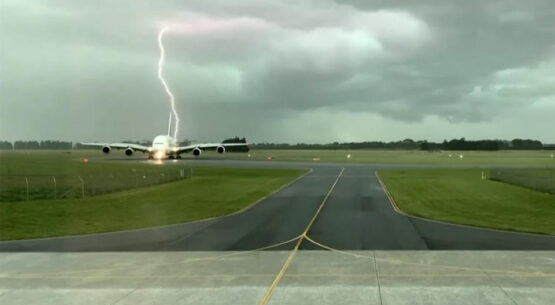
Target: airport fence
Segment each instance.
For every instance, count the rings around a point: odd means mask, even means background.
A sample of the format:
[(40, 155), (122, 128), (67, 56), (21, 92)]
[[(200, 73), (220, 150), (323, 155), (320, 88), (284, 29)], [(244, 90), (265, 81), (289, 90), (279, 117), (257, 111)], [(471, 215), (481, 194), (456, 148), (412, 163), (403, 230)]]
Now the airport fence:
[(82, 198), (130, 189), (170, 182), (192, 177), (193, 172), (191, 168), (168, 168), (156, 172), (135, 170), (112, 172), (114, 173), (81, 175), (0, 175), (0, 202), (33, 200), (52, 199)]
[(508, 183), (550, 193), (555, 194), (555, 168), (527, 168), (517, 169), (513, 168), (509, 169), (505, 168), (495, 168), (489, 170), (489, 178), (492, 180)]

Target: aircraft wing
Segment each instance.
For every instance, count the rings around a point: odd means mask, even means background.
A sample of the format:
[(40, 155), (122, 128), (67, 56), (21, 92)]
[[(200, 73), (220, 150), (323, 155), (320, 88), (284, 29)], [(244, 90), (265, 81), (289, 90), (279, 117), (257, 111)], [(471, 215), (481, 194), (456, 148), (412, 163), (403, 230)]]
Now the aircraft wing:
[(124, 149), (131, 148), (136, 151), (147, 152), (151, 149), (150, 148), (142, 145), (130, 143), (80, 143), (81, 145), (88, 146), (104, 147), (107, 146), (111, 148), (112, 149)]
[(186, 146), (178, 147), (176, 152), (180, 153), (189, 152), (196, 148), (198, 148), (204, 150), (214, 150), (218, 148), (219, 147), (225, 147), (223, 148), (233, 147), (248, 146), (248, 143), (203, 143), (199, 144), (194, 144)]

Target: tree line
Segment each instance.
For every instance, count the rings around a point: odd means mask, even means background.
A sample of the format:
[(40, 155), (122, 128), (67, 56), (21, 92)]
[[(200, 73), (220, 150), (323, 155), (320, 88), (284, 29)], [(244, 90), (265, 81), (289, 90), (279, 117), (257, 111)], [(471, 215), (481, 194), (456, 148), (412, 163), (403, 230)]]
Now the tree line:
[(449, 141), (445, 140), (441, 143), (436, 143), (423, 141), (420, 145), (420, 150), (479, 150), (486, 151), (509, 150), (536, 150), (547, 149), (540, 141), (528, 139), (514, 139), (510, 141), (504, 140), (479, 140), (469, 141), (464, 138), (459, 139), (453, 139)]
[(502, 140), (468, 140), (462, 138), (460, 139), (445, 140), (439, 143), (435, 142), (429, 142), (425, 140), (418, 140), (406, 139), (399, 141), (392, 141), (388, 142), (378, 141), (352, 142), (344, 142), (342, 143), (336, 142), (325, 144), (313, 144), (299, 143), (295, 144), (279, 143), (261, 143), (251, 144), (251, 148), (256, 149), (326, 149), (330, 150), (377, 149), (422, 150), (428, 151), (439, 150), (482, 150), (486, 151), (507, 150), (530, 150), (555, 149), (554, 145), (545, 145), (541, 142), (537, 140), (524, 139)]
[(63, 150), (72, 149), (74, 143), (66, 141), (47, 140), (39, 141), (25, 141), (19, 140), (14, 142), (4, 141), (0, 141), (0, 150), (11, 150), (13, 149), (18, 150), (22, 149), (23, 150), (31, 150), (44, 149), (53, 150), (58, 149)]
[[(422, 150), (428, 151), (441, 150), (481, 150), (485, 151), (508, 150), (539, 150), (544, 149), (555, 150), (555, 145), (551, 144), (543, 144), (541, 141), (529, 139), (497, 140), (466, 140), (464, 137), (459, 139), (445, 140), (442, 142), (429, 142), (425, 140), (418, 140), (406, 139), (399, 141), (392, 141), (388, 142), (378, 141), (351, 142), (320, 144), (299, 143), (295, 144), (281, 143), (255, 143), (249, 144), (251, 149), (297, 149), (314, 150), (318, 149), (331, 150), (377, 149)], [(66, 141), (47, 140), (41, 141), (23, 141), (19, 140), (14, 142), (4, 141), (0, 141), (0, 150), (41, 149), (55, 150), (80, 149), (91, 148), (77, 143)], [(247, 143), (246, 138), (234, 137), (223, 140), (222, 143)], [(226, 151), (248, 151), (250, 147), (228, 147)], [(140, 144), (146, 146), (150, 146), (150, 141), (124, 141), (122, 142)], [(179, 145), (189, 145), (190, 141), (185, 140)]]
[[(231, 152), (247, 152), (249, 151), (249, 147), (247, 146), (238, 146), (236, 147), (228, 147), (227, 146), (226, 151)], [(246, 138), (240, 138), (236, 136), (236, 137), (226, 139), (221, 142), (223, 143), (247, 143), (247, 142)]]

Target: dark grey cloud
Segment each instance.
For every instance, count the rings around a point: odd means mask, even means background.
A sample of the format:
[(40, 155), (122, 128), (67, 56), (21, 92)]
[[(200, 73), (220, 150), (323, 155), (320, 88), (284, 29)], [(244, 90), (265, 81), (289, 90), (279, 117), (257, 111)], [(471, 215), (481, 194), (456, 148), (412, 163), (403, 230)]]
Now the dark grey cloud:
[(75, 140), (118, 140), (126, 138), (150, 138), (164, 131), (169, 109), (167, 97), (156, 77), (156, 64), (159, 56), (156, 41), (157, 32), (163, 25), (171, 26), (165, 40), (167, 60), (165, 68), (166, 77), (177, 98), (177, 108), (182, 117), (180, 137), (214, 140), (235, 134), (248, 137), (251, 141), (322, 142), (340, 140), (394, 139), (408, 136), (438, 140), (457, 136), (510, 138), (531, 137), (554, 142), (555, 127), (545, 114), (555, 113), (555, 2), (551, 1), (368, 1), (322, 2), (258, 1), (201, 1), (197, 3), (133, 1), (5, 1), (0, 6), (0, 138), (10, 139), (61, 138)]

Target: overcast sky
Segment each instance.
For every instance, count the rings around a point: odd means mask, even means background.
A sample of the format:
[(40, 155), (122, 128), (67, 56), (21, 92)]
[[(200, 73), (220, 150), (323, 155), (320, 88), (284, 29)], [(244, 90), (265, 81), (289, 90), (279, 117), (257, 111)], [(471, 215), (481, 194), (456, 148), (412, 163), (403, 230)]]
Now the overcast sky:
[(532, 138), (555, 143), (555, 1), (488, 0), (470, 1), (281, 1), (162, 1), (54, 1), (0, 0), (0, 139), (59, 139), (77, 141), (114, 141), (128, 139), (150, 139), (167, 131), (169, 101), (157, 77), (157, 33), (164, 26), (171, 27), (164, 37), (166, 53), (165, 76), (176, 97), (176, 108), (181, 117), (179, 138), (213, 141), (236, 135), (245, 137), (252, 142), (315, 142), (416, 139), (440, 140), (455, 138)]

